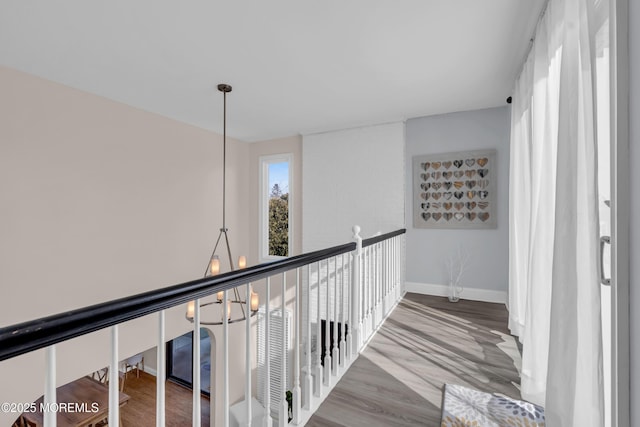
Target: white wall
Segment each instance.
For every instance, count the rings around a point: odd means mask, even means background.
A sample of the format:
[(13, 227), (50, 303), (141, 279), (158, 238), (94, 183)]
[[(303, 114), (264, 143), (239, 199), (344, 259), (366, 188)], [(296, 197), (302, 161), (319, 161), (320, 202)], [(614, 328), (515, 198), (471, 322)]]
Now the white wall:
[[(507, 107), (489, 109), (409, 119), (406, 124), (406, 179), (407, 269), (406, 274), (407, 290), (440, 294), (448, 282), (448, 272), (446, 265), (452, 255), (456, 260), (459, 247), (470, 256), (461, 284), (466, 289), (460, 297), (492, 301), (506, 301), (506, 292), (508, 288), (508, 197), (510, 113)], [(498, 178), (497, 211), (498, 229), (461, 230), (447, 229), (419, 229), (413, 227), (412, 169), (412, 156), (471, 150), (488, 149), (497, 148), (497, 174)]]
[[(0, 67), (0, 325), (4, 326), (202, 277), (221, 224), (222, 136), (6, 68)], [(238, 253), (249, 253), (249, 211), (246, 166), (249, 150), (247, 144), (228, 139), (227, 174), (227, 216), (232, 249)], [(59, 344), (57, 382), (61, 385), (107, 365), (110, 347), (108, 329)], [(44, 362), (43, 350), (0, 363), (0, 401), (29, 402), (43, 394)], [(124, 323), (120, 328), (120, 360), (156, 345), (157, 319), (155, 315)], [(186, 332), (192, 327), (184, 318), (185, 306), (167, 311), (167, 340)], [(9, 425), (17, 415), (0, 414), (0, 425)], [(232, 402), (242, 394), (240, 384), (232, 389)], [(231, 338), (232, 352), (237, 343)]]
[(393, 123), (303, 136), (303, 213), (303, 253), (349, 242), (352, 238), (352, 225), (360, 225), (362, 238), (370, 237), (378, 232), (384, 233), (404, 227), (404, 123)]
[(640, 0), (629, 0), (629, 24), (630, 78), (630, 142), (631, 198), (630, 275), (630, 331), (631, 367), (630, 378), (631, 388), (630, 392), (631, 426), (640, 426), (640, 313), (638, 309), (640, 305), (640, 226), (639, 222), (640, 218), (640, 123), (638, 119), (640, 115)]

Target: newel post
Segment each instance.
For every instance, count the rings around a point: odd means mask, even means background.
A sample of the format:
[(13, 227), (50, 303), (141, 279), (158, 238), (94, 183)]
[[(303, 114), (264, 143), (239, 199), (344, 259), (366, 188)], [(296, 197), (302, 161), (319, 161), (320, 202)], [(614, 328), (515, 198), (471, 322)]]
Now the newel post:
[(348, 354), (353, 355), (359, 352), (360, 348), (361, 318), (360, 310), (361, 302), (361, 297), (360, 292), (362, 285), (360, 270), (362, 255), (362, 239), (359, 234), (361, 230), (358, 225), (354, 225), (352, 229), (354, 234), (353, 238), (356, 244), (356, 248), (352, 255), (352, 270), (351, 305), (352, 306), (350, 323), (351, 329), (350, 333), (351, 339), (348, 343)]

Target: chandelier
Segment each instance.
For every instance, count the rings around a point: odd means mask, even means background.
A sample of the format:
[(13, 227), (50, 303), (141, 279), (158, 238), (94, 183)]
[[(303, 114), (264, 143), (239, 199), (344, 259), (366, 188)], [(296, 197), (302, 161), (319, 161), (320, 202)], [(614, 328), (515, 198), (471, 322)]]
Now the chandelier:
[[(233, 290), (233, 296), (227, 298), (227, 307), (223, 309), (223, 303), (224, 291), (217, 292), (216, 301), (202, 303), (199, 307), (211, 306), (212, 308), (219, 307), (219, 315), (212, 320), (200, 320), (200, 324), (205, 325), (222, 325), (226, 314), (227, 319), (227, 323), (231, 323), (243, 321), (257, 313), (259, 302), (258, 294), (251, 291), (249, 301), (241, 299), (237, 286)], [(218, 237), (205, 272), (204, 277), (214, 276), (220, 273), (220, 259), (216, 252), (223, 235), (229, 261), (229, 266), (231, 271), (235, 270), (228, 237), (228, 229), (226, 226), (226, 96), (233, 88), (227, 84), (219, 84), (217, 87), (219, 91), (223, 93), (224, 104), (223, 121), (223, 178), (222, 207), (223, 218)], [(195, 301), (190, 301), (187, 306), (186, 319), (193, 323), (194, 319)], [(246, 267), (246, 259), (243, 255), (238, 258), (238, 268), (242, 269)]]

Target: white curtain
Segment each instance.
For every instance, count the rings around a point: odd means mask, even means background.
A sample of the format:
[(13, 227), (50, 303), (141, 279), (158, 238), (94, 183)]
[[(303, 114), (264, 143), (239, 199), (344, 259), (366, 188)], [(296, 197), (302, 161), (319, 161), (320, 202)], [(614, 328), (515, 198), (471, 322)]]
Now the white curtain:
[(603, 426), (602, 359), (598, 270), (598, 227), (595, 137), (595, 97), (593, 91), (593, 49), (592, 0), (550, 0), (536, 30), (534, 44), (516, 84), (512, 109), (510, 183), (510, 329), (523, 342), (522, 398), (545, 406), (547, 426)]

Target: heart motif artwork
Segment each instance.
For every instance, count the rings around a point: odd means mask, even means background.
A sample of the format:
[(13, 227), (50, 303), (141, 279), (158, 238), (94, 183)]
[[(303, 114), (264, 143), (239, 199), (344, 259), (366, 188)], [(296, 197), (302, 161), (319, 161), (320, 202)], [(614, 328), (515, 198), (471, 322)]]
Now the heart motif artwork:
[(496, 203), (497, 191), (497, 178), (502, 178), (497, 163), (497, 151), (492, 149), (447, 153), (418, 155), (412, 157), (413, 175), (413, 219), (415, 228), (458, 229), (484, 229), (497, 227)]

